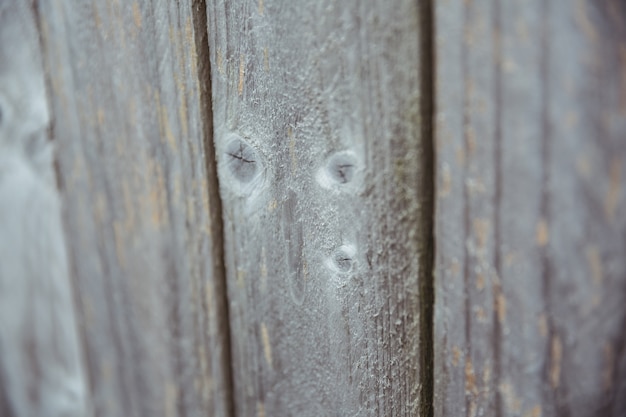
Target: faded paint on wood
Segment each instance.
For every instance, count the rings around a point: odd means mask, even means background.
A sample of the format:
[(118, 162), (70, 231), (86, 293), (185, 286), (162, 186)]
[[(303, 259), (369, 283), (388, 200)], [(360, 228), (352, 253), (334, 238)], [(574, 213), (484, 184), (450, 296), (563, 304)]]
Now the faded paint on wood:
[(626, 225), (624, 171), (626, 152), (626, 6), (620, 1), (506, 1), (479, 0), (436, 2), (437, 154), (435, 350), (435, 416), (623, 416), (626, 412), (626, 258)]
[(114, 1), (90, 2), (62, 0), (38, 2), (40, 23), (53, 119), (53, 136), (58, 145), (58, 175), (63, 203), (70, 262), (89, 377), (90, 392), (96, 416), (120, 416), (229, 415), (229, 364), (222, 267), (219, 201), (212, 166), (206, 163), (210, 130), (208, 86), (199, 78), (206, 73), (206, 54), (198, 56), (196, 42), (206, 43), (205, 27), (196, 13), (206, 13), (188, 2)]
[(427, 257), (427, 230), (421, 230), (430, 205), (424, 203), (425, 151), (420, 136), (419, 9), (416, 1), (235, 1), (211, 0), (208, 7), (215, 138), (221, 194), (224, 207), (225, 250), (233, 357), (234, 402), (237, 416), (418, 415), (419, 402), (420, 308), (418, 282), (421, 260)]
[(49, 118), (38, 34), (34, 15), (25, 2), (3, 2), (0, 6), (0, 413), (3, 417), (22, 416), (88, 416), (87, 389), (80, 349), (61, 219), (59, 196), (54, 180), (52, 145), (48, 135)]

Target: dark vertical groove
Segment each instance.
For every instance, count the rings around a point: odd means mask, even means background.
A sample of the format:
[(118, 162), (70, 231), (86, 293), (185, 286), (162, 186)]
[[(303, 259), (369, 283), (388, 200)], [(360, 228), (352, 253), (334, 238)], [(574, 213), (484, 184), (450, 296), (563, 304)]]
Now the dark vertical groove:
[[(54, 117), (50, 93), (51, 89), (50, 71), (47, 65), (46, 58), (46, 47), (42, 31), (42, 22), (40, 9), (40, 5), (38, 1), (33, 1), (31, 5), (34, 21), (36, 27), (38, 39), (38, 43), (40, 54), (40, 62), (43, 73), (46, 103), (50, 120), (47, 129), (47, 137), (48, 141), (54, 141)], [(52, 164), (55, 184), (60, 195), (62, 190), (64, 187), (62, 175), (61, 175), (59, 159), (54, 151)], [(69, 253), (69, 248), (66, 244), (66, 253)], [(2, 116), (0, 113), (0, 121)], [(68, 260), (68, 267), (69, 265), (69, 258)]]
[(420, 254), (419, 285), (420, 301), (420, 381), (421, 385), (420, 396), (420, 415), (424, 417), (432, 417), (434, 412), (433, 408), (434, 394), (434, 346), (433, 331), (434, 323), (433, 319), (434, 305), (434, 226), (435, 154), (435, 141), (433, 124), (435, 108), (435, 92), (434, 15), (433, 0), (422, 0), (420, 4), (420, 46), (421, 50), (420, 71), (421, 144), (422, 148), (421, 161), (423, 169), (420, 189), (422, 193), (422, 207), (419, 220), (422, 239)]
[(495, 417), (503, 416), (502, 399), (498, 386), (501, 375), (501, 355), (502, 329), (498, 314), (497, 296), (502, 292), (500, 247), (501, 243), (500, 214), (502, 195), (502, 112), (503, 103), (501, 59), (502, 55), (501, 32), (501, 9), (500, 0), (493, 0), (493, 20), (492, 24), (493, 50), (494, 91), (495, 101), (494, 117), (495, 121), (494, 134), (494, 157), (495, 187), (493, 208), (494, 212), (494, 264), (496, 276), (493, 291), (493, 338), (494, 370), (492, 391), (495, 397), (494, 406)]
[(192, 10), (195, 48), (198, 56), (192, 58), (197, 60), (197, 68), (200, 86), (200, 103), (202, 118), (202, 129), (204, 144), (208, 197), (211, 203), (210, 222), (213, 237), (212, 248), (213, 268), (212, 272), (216, 285), (215, 290), (218, 316), (222, 318), (218, 322), (219, 334), (223, 335), (223, 348), (222, 367), (225, 373), (223, 382), (226, 399), (226, 416), (234, 417), (234, 400), (233, 377), (229, 310), (228, 305), (224, 250), (225, 241), (222, 220), (222, 209), (217, 172), (213, 139), (213, 121), (211, 79), (211, 72), (209, 56), (208, 30), (207, 19), (207, 6), (205, 0), (192, 0)]

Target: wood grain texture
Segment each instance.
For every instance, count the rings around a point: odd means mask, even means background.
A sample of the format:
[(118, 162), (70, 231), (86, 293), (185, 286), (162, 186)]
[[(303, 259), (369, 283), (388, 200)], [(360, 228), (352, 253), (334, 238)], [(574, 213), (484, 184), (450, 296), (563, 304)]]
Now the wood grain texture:
[(48, 137), (49, 116), (36, 20), (32, 9), (24, 2), (1, 2), (0, 7), (0, 413), (3, 417), (24, 416), (88, 416), (87, 388), (80, 348), (65, 245), (58, 192), (54, 180), (52, 145)]
[(208, 2), (215, 138), (221, 192), (224, 208), (225, 248), (233, 356), (235, 410), (238, 416), (322, 416), (419, 415), (420, 309), (418, 282), (422, 259), (427, 257), (427, 230), (422, 230), (429, 206), (424, 204), (425, 152), (420, 136), (420, 50), (418, 1), (337, 1), (249, 0), (233, 1), (213, 0)]
[(197, 42), (206, 44), (205, 26), (198, 32), (198, 13), (206, 12), (189, 1), (88, 2), (62, 0), (39, 2), (40, 29), (50, 90), (54, 140), (58, 143), (58, 171), (70, 259), (95, 415), (100, 416), (229, 416), (227, 323), (223, 287), (219, 201), (212, 165), (207, 163), (206, 141), (210, 141), (208, 89), (201, 77), (207, 66), (198, 66)]
[(626, 219), (624, 176), (626, 121), (626, 8), (621, 1), (523, 1), (477, 0), (469, 2), (443, 1), (436, 3), (437, 163), (435, 348), (435, 416), (622, 416), (626, 414), (626, 258)]

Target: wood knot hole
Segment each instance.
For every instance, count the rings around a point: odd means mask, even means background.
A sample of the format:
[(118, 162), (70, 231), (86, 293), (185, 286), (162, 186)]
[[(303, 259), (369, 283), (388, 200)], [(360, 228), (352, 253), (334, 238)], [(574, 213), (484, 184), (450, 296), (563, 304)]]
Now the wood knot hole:
[(235, 135), (232, 136), (236, 136), (227, 144), (226, 148), (227, 166), (233, 176), (238, 180), (244, 183), (247, 183), (253, 180), (259, 172), (259, 160), (257, 152), (245, 141)]
[(334, 267), (337, 271), (342, 273), (346, 273), (350, 272), (353, 268), (354, 262), (355, 250), (352, 246), (343, 245), (335, 250), (332, 255), (332, 263)]
[(356, 160), (351, 154), (343, 153), (339, 153), (331, 157), (328, 162), (327, 169), (330, 178), (331, 178), (338, 183), (343, 184), (347, 184), (353, 180), (356, 170)]

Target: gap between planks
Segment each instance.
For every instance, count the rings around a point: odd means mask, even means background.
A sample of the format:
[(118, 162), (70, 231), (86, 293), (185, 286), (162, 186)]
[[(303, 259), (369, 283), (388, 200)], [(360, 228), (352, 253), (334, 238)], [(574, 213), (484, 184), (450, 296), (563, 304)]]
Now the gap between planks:
[(221, 381), (225, 390), (227, 417), (235, 417), (235, 406), (233, 380), (233, 371), (229, 308), (228, 304), (224, 249), (225, 242), (223, 228), (222, 205), (219, 189), (219, 182), (217, 174), (216, 155), (213, 138), (213, 120), (211, 78), (211, 68), (209, 56), (208, 31), (207, 9), (206, 0), (192, 0), (192, 13), (195, 48), (197, 55), (191, 59), (196, 59), (197, 70), (200, 86), (200, 105), (203, 113), (202, 126), (204, 141), (205, 161), (207, 180), (207, 189), (208, 197), (211, 202), (210, 225), (216, 243), (213, 247), (214, 268), (212, 272), (216, 281), (220, 286), (216, 292), (222, 318), (220, 325), (224, 339), (223, 367), (225, 380)]
[(435, 205), (435, 137), (434, 133), (435, 101), (435, 62), (434, 45), (435, 33), (433, 0), (423, 0), (420, 4), (420, 24), (419, 31), (421, 55), (420, 60), (420, 96), (421, 130), (422, 152), (421, 157), (425, 175), (419, 180), (423, 182), (420, 188), (424, 194), (422, 198), (423, 209), (419, 221), (419, 227), (423, 248), (420, 252), (420, 265), (418, 281), (420, 298), (420, 379), (421, 388), (419, 392), (420, 414), (425, 417), (432, 417), (434, 413), (434, 304), (435, 300), (434, 283), (435, 235), (434, 231)]

